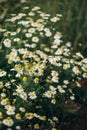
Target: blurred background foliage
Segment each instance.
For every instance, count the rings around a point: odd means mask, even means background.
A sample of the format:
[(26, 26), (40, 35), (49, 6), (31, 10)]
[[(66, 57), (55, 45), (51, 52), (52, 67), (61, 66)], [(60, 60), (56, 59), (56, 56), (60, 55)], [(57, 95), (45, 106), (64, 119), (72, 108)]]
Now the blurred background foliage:
[[(0, 27), (3, 27), (4, 20), (9, 16), (9, 13), (13, 13), (13, 12), (17, 13), (17, 12), (21, 11), (24, 5), (27, 5), (31, 7), (35, 6), (39, 6), (43, 9), (42, 10), (47, 12), (48, 13), (52, 14), (53, 16), (57, 13), (62, 14), (63, 16), (61, 19), (60, 24), (60, 26), (58, 22), (58, 26), (59, 31), (63, 34), (63, 38), (64, 42), (69, 41), (73, 43), (72, 45), (73, 45), (75, 51), (78, 50), (79, 50), (85, 55), (83, 56), (87, 56), (87, 0), (0, 0)], [(82, 46), (80, 47), (79, 48), (79, 43), (82, 43)], [(1, 40), (2, 36), (2, 35), (0, 37)], [(3, 33), (0, 33), (1, 35)]]

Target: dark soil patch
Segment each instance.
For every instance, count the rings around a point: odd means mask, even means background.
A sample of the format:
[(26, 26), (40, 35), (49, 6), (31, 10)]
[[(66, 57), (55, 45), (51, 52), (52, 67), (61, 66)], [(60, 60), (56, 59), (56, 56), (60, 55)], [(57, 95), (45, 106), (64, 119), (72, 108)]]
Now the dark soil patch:
[(79, 111), (78, 115), (71, 115), (65, 118), (60, 125), (60, 130), (87, 130), (87, 105), (82, 105), (81, 109)]

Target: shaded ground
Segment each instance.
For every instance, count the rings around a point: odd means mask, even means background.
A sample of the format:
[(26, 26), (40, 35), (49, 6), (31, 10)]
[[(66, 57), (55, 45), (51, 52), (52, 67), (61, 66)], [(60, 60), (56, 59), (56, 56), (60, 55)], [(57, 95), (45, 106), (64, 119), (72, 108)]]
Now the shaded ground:
[(65, 118), (62, 122), (60, 126), (60, 130), (87, 130), (87, 105), (82, 105), (81, 109), (79, 111), (78, 115), (71, 115)]
[(81, 80), (80, 82), (81, 86), (82, 86), (80, 90), (79, 89), (75, 90), (77, 95), (77, 103), (75, 104), (78, 104), (74, 107), (79, 111), (75, 114), (71, 114), (66, 117), (65, 116), (65, 120), (64, 118), (60, 125), (60, 130), (87, 130), (87, 79), (84, 80)]

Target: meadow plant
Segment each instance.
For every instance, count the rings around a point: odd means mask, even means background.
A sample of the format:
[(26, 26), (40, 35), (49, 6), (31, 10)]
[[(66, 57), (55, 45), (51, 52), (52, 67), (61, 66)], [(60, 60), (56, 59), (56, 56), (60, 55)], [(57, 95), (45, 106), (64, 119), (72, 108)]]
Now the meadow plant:
[(0, 64), (0, 129), (11, 130), (32, 130), (36, 129), (45, 130), (58, 130), (58, 125), (63, 115), (63, 107), (61, 107), (61, 104), (67, 104), (68, 101), (73, 102), (75, 101), (75, 94), (73, 89), (77, 87), (80, 89), (81, 86), (79, 82), (82, 79), (87, 78), (87, 59), (79, 52), (74, 53), (71, 42), (64, 43), (62, 40), (62, 34), (58, 30), (58, 22), (60, 22), (61, 14), (57, 14), (54, 17), (42, 11), (39, 7), (35, 7), (31, 8), (26, 5), (21, 12), (17, 14), (13, 13), (7, 18), (4, 24), (4, 32), (0, 47), (0, 52), (2, 56)]

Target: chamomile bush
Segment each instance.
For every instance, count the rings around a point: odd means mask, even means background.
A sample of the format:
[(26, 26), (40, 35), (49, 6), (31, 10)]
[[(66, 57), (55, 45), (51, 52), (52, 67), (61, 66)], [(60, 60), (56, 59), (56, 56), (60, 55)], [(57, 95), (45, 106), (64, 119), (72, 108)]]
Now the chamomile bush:
[(64, 43), (62, 40), (62, 34), (58, 30), (58, 22), (60, 22), (61, 14), (57, 14), (54, 17), (44, 12), (38, 7), (28, 8), (30, 7), (25, 6), (21, 12), (17, 14), (10, 14), (9, 18), (5, 20), (4, 27), (4, 34), (3, 38), (1, 42), (0, 51), (1, 55), (0, 70), (0, 129), (15, 130), (19, 129), (30, 130), (38, 129), (43, 130), (58, 130), (58, 125), (63, 115), (64, 109), (61, 104), (67, 104), (68, 100), (69, 101), (74, 103), (75, 97), (73, 90), (76, 87), (81, 87), (79, 83), (80, 79), (87, 78), (87, 59), (79, 52), (73, 53), (73, 49), (70, 42)]

